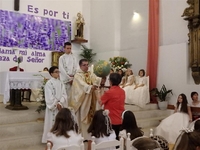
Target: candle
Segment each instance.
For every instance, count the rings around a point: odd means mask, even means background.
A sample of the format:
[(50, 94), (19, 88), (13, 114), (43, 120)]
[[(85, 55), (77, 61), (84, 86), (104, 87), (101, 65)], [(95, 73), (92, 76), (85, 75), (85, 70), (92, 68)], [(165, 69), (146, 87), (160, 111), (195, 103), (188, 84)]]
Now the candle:
[(92, 63), (90, 71), (92, 74), (93, 72), (94, 65)]

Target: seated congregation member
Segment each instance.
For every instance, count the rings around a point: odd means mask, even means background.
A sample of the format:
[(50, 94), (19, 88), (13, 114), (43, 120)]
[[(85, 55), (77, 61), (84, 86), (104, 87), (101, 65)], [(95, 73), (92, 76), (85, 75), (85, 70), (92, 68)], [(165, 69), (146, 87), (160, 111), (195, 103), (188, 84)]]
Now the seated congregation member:
[[(198, 93), (197, 92), (193, 92), (191, 93), (192, 103), (189, 105), (192, 107), (198, 107), (200, 111), (200, 100), (198, 98)], [(194, 108), (192, 110), (192, 114), (193, 120), (195, 120), (199, 118), (200, 118), (200, 112), (197, 110), (193, 110)]]
[[(112, 130), (112, 127), (109, 116), (109, 111), (107, 110), (101, 110), (103, 109), (96, 111), (94, 115), (93, 119), (88, 129), (88, 133), (90, 133), (92, 138), (93, 135), (95, 138), (95, 142), (96, 144), (106, 141), (115, 140), (116, 138), (116, 136), (114, 130)], [(88, 147), (91, 147), (91, 141), (87, 144), (89, 144)], [(109, 150), (110, 150), (114, 149), (113, 150), (116, 148), (114, 147), (111, 149), (109, 147)], [(105, 148), (104, 150), (106, 150)]]
[(181, 133), (177, 139), (174, 147), (173, 150), (200, 150), (200, 132), (194, 131), (193, 132), (189, 130), (186, 129), (186, 130)]
[(194, 121), (190, 124), (189, 129), (193, 130), (200, 131), (200, 118)]
[(139, 137), (135, 139), (134, 139), (132, 144), (133, 148), (132, 150), (162, 150), (160, 147), (159, 143), (152, 139), (147, 137)]
[(124, 90), (119, 87), (119, 85), (121, 81), (121, 76), (117, 73), (112, 73), (109, 78), (111, 87), (108, 91), (107, 90), (101, 98), (100, 103), (102, 105), (104, 105), (104, 109), (108, 109), (110, 113), (109, 112), (109, 116), (111, 120), (112, 127), (116, 134), (117, 139), (119, 139), (118, 137), (120, 128), (122, 123), (122, 120), (121, 115), (124, 110), (125, 93)]
[(144, 108), (146, 104), (150, 102), (149, 89), (149, 87), (147, 85), (147, 77), (145, 75), (145, 71), (142, 69), (141, 69), (138, 74), (139, 75), (136, 79), (136, 84), (134, 88), (132, 88), (132, 94), (129, 94), (128, 101), (126, 101), (126, 103), (131, 104), (137, 105), (138, 106), (142, 108)]
[(189, 105), (192, 107), (200, 107), (200, 100), (198, 98), (198, 93), (197, 92), (193, 92), (191, 93), (192, 103)]
[(126, 74), (127, 71), (124, 72), (122, 69), (119, 69), (117, 73), (120, 74), (121, 78), (121, 81), (119, 85), (120, 87), (124, 86), (124, 85), (126, 82), (126, 78), (127, 74), (126, 76), (127, 72)]
[(52, 146), (52, 149), (50, 150), (57, 150), (57, 149), (71, 145), (80, 145), (82, 141), (81, 133), (80, 135), (78, 132), (78, 127), (74, 117), (71, 112), (70, 109), (66, 108), (62, 108), (58, 113), (56, 116), (55, 122), (52, 128), (48, 134), (47, 138), (47, 142), (50, 142)]
[(189, 124), (192, 120), (191, 111), (189, 105), (188, 107), (188, 103), (187, 98), (185, 94), (180, 94), (178, 97), (176, 106), (174, 114), (173, 114), (161, 121), (160, 125), (156, 128), (155, 133), (155, 135), (159, 135), (165, 138), (170, 144), (174, 144), (176, 140), (179, 135), (181, 130), (187, 128)]
[(129, 67), (126, 72), (126, 80), (124, 81), (126, 81), (122, 87), (122, 89), (123, 87), (125, 91), (125, 88), (132, 86), (136, 87), (135, 86), (135, 78), (133, 74), (133, 72)]
[(156, 135), (149, 137), (159, 143), (161, 149), (164, 150), (169, 150), (169, 145), (168, 141), (161, 136)]
[(48, 73), (49, 69), (47, 67), (43, 68), (44, 73), (46, 70)]
[(119, 137), (123, 137), (125, 140), (127, 137), (127, 133), (130, 133), (130, 139), (132, 140), (138, 137), (143, 136), (144, 133), (142, 133), (144, 132), (139, 129), (141, 128), (138, 128), (135, 116), (136, 115), (132, 114), (134, 113), (128, 110), (125, 110), (122, 114), (122, 120), (123, 118), (120, 134), (119, 132)]
[(50, 76), (51, 74), (51, 79), (49, 79), (45, 85), (45, 100), (46, 104), (45, 117), (44, 128), (43, 132), (42, 143), (46, 143), (47, 141), (47, 134), (50, 130), (52, 127), (54, 123), (56, 114), (57, 114), (60, 109), (68, 106), (67, 100), (67, 96), (65, 88), (63, 84), (59, 79), (59, 73), (58, 67), (54, 66), (49, 69)]

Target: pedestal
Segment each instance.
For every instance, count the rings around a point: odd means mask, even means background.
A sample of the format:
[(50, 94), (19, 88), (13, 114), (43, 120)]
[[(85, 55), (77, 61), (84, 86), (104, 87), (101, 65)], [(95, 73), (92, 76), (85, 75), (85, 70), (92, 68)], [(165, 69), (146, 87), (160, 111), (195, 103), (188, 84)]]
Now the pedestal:
[(73, 40), (70, 41), (73, 43), (78, 43), (76, 44), (87, 43), (88, 41), (88, 40), (81, 38), (77, 38), (77, 37)]
[(21, 90), (18, 89), (14, 90), (16, 89), (11, 89), (10, 92), (10, 105), (7, 105), (5, 108), (12, 110), (27, 110), (28, 108), (28, 107), (21, 104)]

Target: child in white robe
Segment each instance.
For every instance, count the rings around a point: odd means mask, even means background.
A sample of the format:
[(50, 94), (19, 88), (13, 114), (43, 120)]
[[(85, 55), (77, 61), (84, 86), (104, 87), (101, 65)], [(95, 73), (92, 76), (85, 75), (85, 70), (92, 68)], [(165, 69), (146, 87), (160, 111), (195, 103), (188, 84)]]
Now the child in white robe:
[(74, 116), (70, 110), (71, 109), (66, 108), (62, 108), (58, 113), (55, 120), (55, 124), (53, 126), (51, 130), (48, 134), (48, 142), (52, 143), (51, 144), (51, 150), (57, 150), (57, 149), (71, 145), (80, 145), (83, 140), (84, 139), (80, 136), (82, 135), (78, 133), (78, 127), (76, 122)]
[(68, 106), (67, 100), (67, 96), (64, 84), (59, 80), (59, 73), (58, 67), (54, 66), (49, 69), (49, 72), (52, 77), (50, 80), (48, 80), (45, 86), (45, 98), (46, 106), (45, 117), (44, 128), (43, 132), (42, 143), (46, 143), (47, 141), (47, 133), (49, 132), (53, 125), (55, 121), (55, 117), (60, 109)]

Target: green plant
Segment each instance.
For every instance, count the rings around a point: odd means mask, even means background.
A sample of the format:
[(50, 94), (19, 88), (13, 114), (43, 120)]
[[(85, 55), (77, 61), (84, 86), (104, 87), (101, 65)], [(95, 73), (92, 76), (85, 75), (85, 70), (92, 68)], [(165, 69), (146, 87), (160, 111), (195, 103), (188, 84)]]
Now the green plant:
[(79, 55), (81, 56), (86, 59), (87, 59), (89, 63), (92, 63), (93, 61), (93, 57), (97, 54), (92, 52), (93, 50), (86, 47), (85, 45), (81, 45), (83, 49), (81, 49), (82, 51), (83, 52)]
[(153, 88), (150, 92), (152, 96), (158, 97), (161, 102), (164, 101), (166, 101), (166, 98), (168, 94), (172, 94), (173, 96), (172, 89), (168, 90), (167, 90), (165, 85), (163, 83), (163, 85), (159, 91), (157, 88)]

